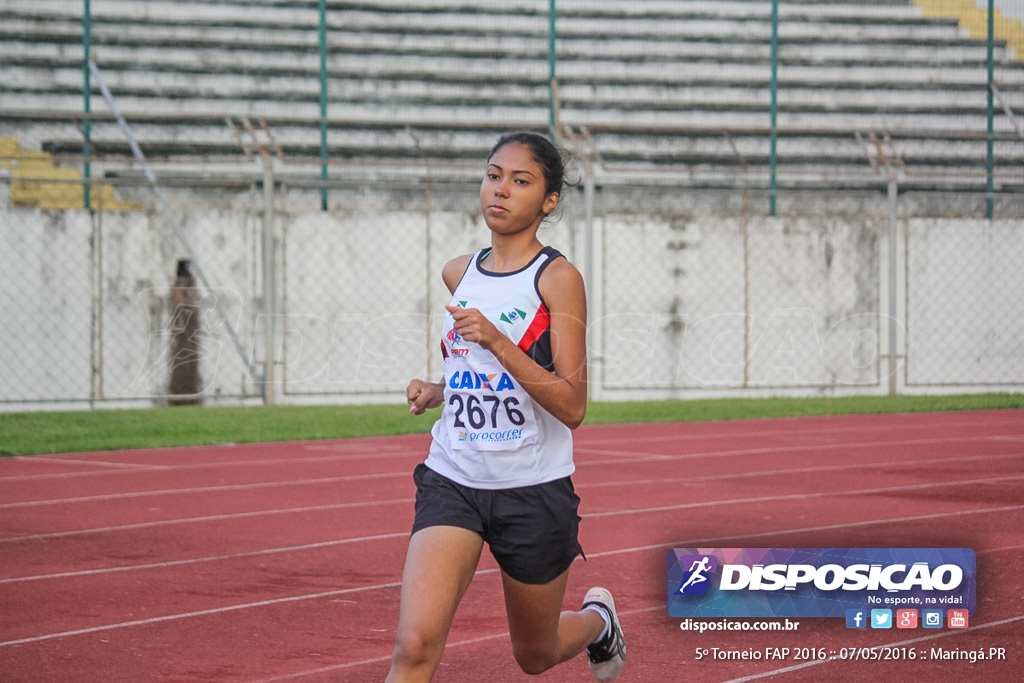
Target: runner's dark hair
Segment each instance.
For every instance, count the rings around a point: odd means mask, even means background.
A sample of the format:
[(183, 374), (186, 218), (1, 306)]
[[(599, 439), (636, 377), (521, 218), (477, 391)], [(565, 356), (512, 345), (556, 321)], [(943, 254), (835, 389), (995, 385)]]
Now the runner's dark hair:
[(529, 149), (535, 161), (540, 167), (544, 175), (546, 194), (558, 193), (560, 197), (564, 187), (571, 184), (566, 178), (566, 164), (569, 156), (567, 152), (543, 135), (527, 131), (519, 131), (506, 134), (500, 137), (491, 150), (487, 157), (488, 161), (505, 145), (514, 143), (524, 145)]

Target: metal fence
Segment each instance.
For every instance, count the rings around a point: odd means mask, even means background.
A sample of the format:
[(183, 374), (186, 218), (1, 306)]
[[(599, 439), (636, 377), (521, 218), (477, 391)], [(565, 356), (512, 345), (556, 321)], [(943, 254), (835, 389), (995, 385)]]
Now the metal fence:
[[(510, 11), (506, 3), (272, 1), (193, 3), (194, 15), (168, 2), (104, 0), (73, 7), (57, 0), (9, 0), (0, 14), (0, 264), (9, 281), (0, 291), (0, 407), (199, 402), (301, 402), (398, 400), (408, 378), (440, 376), (436, 339), (447, 294), (439, 275), (445, 260), (488, 243), (476, 204), (477, 160), (500, 129), (548, 127), (577, 156), (579, 185), (565, 196), (562, 215), (540, 234), (578, 265), (588, 286), (591, 398), (1021, 390), (1024, 385), (1024, 279), (1017, 265), (1024, 254), (1024, 44), (1020, 2), (913, 2), (929, 20), (888, 3), (632, 3), (532, 0)], [(482, 21), (508, 31), (477, 35)]]
[[(65, 403), (275, 402), (398, 401), (410, 377), (439, 377), (438, 329), (448, 295), (439, 276), (444, 261), (489, 243), (478, 213), (475, 183), (421, 183), (395, 178), (391, 183), (337, 185), (330, 190), (339, 207), (320, 212), (315, 188), (210, 183), (164, 190), (165, 210), (152, 201), (142, 211), (0, 209), (0, 261), (9, 281), (0, 294), (0, 401), (8, 408)], [(693, 189), (684, 183), (635, 184), (608, 178), (596, 184), (584, 179), (567, 195), (560, 218), (542, 229), (541, 239), (561, 249), (584, 272), (590, 304), (589, 337), (593, 399), (784, 394), (840, 394), (966, 390), (1020, 390), (1024, 383), (1024, 274), (1017, 266), (1024, 255), (1024, 196), (1000, 196), (994, 220), (963, 216), (966, 207), (983, 213), (986, 195), (873, 191), (777, 194), (777, 216), (768, 215), (766, 194), (754, 191)], [(117, 194), (143, 203), (151, 188), (125, 186)], [(6, 205), (10, 185), (0, 184), (0, 204)]]

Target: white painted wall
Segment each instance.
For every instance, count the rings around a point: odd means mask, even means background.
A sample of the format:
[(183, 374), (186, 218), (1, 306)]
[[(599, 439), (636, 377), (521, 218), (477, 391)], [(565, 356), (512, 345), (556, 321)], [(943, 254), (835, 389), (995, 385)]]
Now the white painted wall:
[[(597, 217), (590, 333), (595, 398), (619, 398), (736, 393), (859, 393), (887, 390), (886, 217), (861, 219), (759, 218), (745, 224), (737, 218), (606, 215)], [(0, 399), (6, 407), (37, 401), (119, 400), (135, 404), (161, 403), (168, 383), (170, 320), (169, 289), (181, 250), (161, 214), (104, 212), (94, 231), (85, 212), (5, 208), (0, 209), (0, 264), (9, 282), (0, 292)], [(275, 394), (282, 402), (398, 400), (409, 377), (440, 375), (436, 335), (447, 294), (439, 275), (446, 259), (487, 244), (486, 230), (473, 212), (437, 211), (426, 214), (384, 210), (348, 216), (302, 211), (275, 215), (278, 252), (277, 365)], [(906, 389), (940, 391), (950, 387), (995, 388), (1024, 385), (1024, 271), (1017, 266), (1024, 251), (1024, 228), (1019, 221), (913, 219), (901, 224), (907, 243), (906, 263), (900, 263), (900, 346), (906, 324)], [(259, 212), (198, 209), (184, 213), (183, 231), (201, 260), (212, 288), (201, 293), (202, 378), (206, 402), (258, 399), (259, 388), (241, 355), (258, 364), (264, 360)], [(572, 213), (542, 234), (583, 266), (579, 219)], [(227, 326), (235, 328), (241, 354)]]

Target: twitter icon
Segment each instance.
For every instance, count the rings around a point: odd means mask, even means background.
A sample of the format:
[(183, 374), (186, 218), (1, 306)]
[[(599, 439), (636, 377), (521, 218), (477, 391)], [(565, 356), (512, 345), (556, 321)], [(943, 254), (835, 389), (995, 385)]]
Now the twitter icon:
[(889, 609), (873, 609), (871, 612), (871, 627), (877, 629), (888, 629), (892, 628), (892, 611)]

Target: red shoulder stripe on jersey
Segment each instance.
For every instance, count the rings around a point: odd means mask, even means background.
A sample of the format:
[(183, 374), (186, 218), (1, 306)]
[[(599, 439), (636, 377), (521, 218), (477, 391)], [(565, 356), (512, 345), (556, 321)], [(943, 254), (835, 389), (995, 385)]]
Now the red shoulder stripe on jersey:
[(548, 310), (544, 304), (541, 304), (529, 326), (518, 343), (518, 347), (523, 351), (528, 353), (530, 349), (534, 344), (550, 326), (550, 315)]

